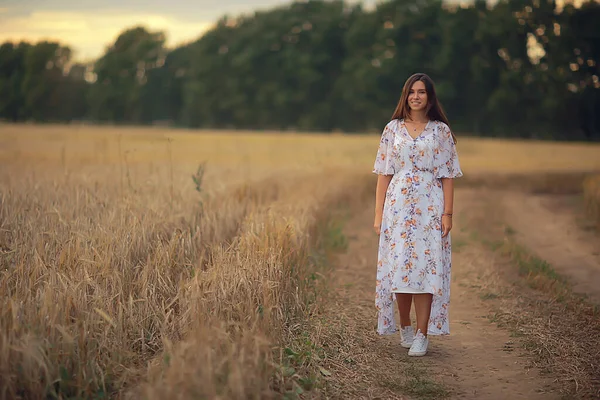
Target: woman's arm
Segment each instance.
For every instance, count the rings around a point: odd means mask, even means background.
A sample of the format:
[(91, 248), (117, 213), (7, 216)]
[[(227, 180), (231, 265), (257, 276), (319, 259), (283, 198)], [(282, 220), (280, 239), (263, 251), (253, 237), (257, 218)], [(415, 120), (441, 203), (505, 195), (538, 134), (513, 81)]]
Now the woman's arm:
[(444, 206), (442, 218), (442, 237), (446, 237), (452, 228), (453, 201), (454, 193), (454, 186), (452, 178), (441, 178), (442, 188), (443, 188)]
[(374, 227), (375, 231), (379, 236), (383, 215), (383, 211), (386, 194), (389, 185), (393, 176), (394, 175), (378, 175), (376, 191), (376, 197), (375, 216)]

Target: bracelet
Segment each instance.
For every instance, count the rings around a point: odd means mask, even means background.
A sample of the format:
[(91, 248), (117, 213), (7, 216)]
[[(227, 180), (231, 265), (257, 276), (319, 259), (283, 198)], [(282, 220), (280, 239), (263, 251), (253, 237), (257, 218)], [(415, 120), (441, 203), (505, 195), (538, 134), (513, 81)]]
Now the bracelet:
[(443, 213), (442, 216), (446, 215), (452, 217), (453, 214), (451, 213)]

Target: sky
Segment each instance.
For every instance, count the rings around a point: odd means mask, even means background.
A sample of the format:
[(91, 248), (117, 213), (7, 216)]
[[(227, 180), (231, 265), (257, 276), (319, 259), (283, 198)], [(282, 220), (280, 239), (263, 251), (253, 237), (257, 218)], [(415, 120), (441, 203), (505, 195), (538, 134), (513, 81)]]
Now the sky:
[(73, 50), (73, 59), (80, 61), (88, 61), (99, 57), (110, 43), (114, 42), (119, 34), (126, 29), (140, 24), (151, 30), (160, 30), (166, 32), (167, 46), (172, 47), (196, 39), (221, 17), (227, 15), (235, 16), (261, 9), (266, 9), (290, 3), (290, 0), (0, 0), (0, 42), (25, 40), (31, 42), (43, 40), (55, 40), (67, 45)]

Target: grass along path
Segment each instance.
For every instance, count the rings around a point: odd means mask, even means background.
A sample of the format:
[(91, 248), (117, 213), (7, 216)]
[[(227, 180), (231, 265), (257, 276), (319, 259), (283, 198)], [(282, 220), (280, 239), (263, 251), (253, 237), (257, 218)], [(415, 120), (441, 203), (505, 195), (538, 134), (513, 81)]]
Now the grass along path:
[[(510, 332), (495, 325), (488, 317), (493, 309), (490, 300), (494, 301), (494, 294), (484, 295), (486, 282), (495, 279), (494, 252), (470, 238), (467, 230), (457, 224), (453, 238), (455, 245), (454, 254), (451, 319), (451, 336), (431, 338), (429, 355), (422, 358), (407, 357), (407, 351), (399, 346), (399, 334), (389, 337), (381, 337), (376, 334), (376, 312), (374, 306), (375, 269), (377, 252), (377, 238), (371, 229), (373, 213), (372, 204), (368, 204), (348, 221), (344, 231), (349, 243), (346, 253), (337, 256), (330, 280), (331, 294), (324, 310), (321, 335), (325, 356), (323, 365), (331, 375), (326, 377), (327, 383), (317, 397), (341, 399), (439, 399), (444, 398), (485, 399), (549, 399), (558, 398), (558, 393), (552, 393), (551, 379), (541, 377), (528, 357), (523, 357), (520, 339), (512, 337)], [(460, 197), (457, 206), (457, 215), (468, 210), (469, 203)]]
[(588, 296), (590, 301), (600, 305), (600, 236), (593, 230), (592, 225), (583, 229), (577, 222), (577, 217), (574, 211), (565, 203), (570, 200), (568, 196), (536, 195), (530, 195), (510, 192), (506, 192), (501, 196), (504, 212), (504, 219), (516, 242), (521, 243), (537, 257), (552, 262), (552, 268), (558, 273), (565, 277), (573, 287), (573, 291)]

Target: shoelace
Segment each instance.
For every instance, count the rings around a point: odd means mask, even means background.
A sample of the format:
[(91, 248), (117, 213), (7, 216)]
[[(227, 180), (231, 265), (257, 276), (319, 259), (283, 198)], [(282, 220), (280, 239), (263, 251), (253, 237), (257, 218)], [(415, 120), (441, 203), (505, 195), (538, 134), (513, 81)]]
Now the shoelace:
[(415, 336), (413, 343), (413, 344), (415, 347), (416, 348), (421, 349), (425, 347), (425, 344), (427, 339), (424, 335), (420, 335), (416, 337)]

